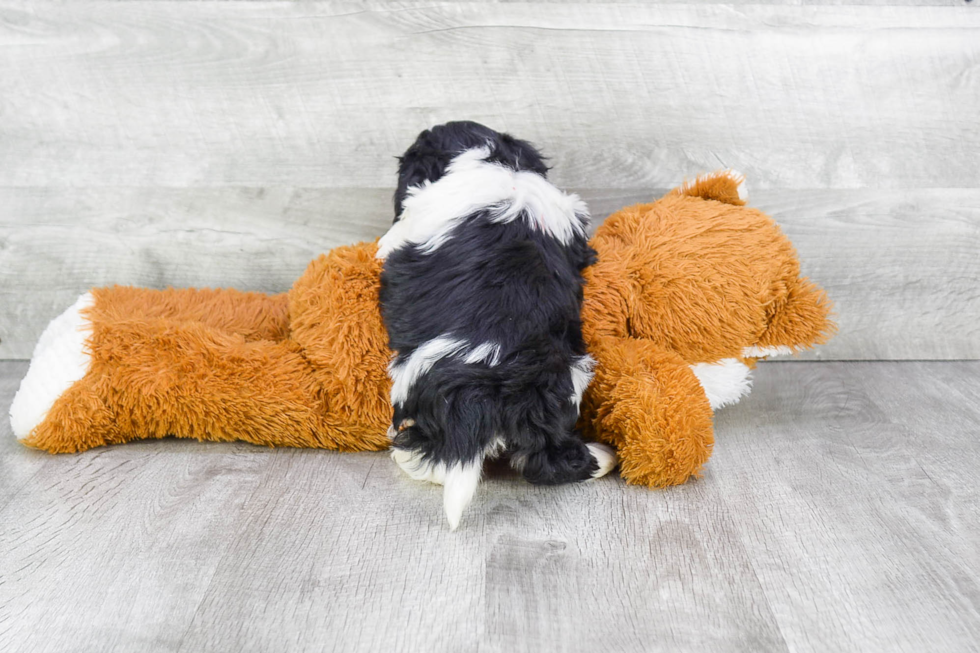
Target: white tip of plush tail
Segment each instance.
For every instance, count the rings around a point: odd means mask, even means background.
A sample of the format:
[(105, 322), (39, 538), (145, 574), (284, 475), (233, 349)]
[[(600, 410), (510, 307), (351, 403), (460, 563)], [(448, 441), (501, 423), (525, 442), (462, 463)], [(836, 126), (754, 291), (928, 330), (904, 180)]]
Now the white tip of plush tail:
[(14, 435), (19, 439), (25, 439), (44, 419), (59, 397), (87, 373), (91, 357), (85, 350), (85, 343), (91, 331), (91, 324), (81, 313), (95, 303), (92, 293), (85, 293), (69, 308), (49, 323), (43, 332), (35, 348), (28, 371), (21, 383), (9, 410), (10, 421)]
[(450, 530), (456, 531), (464, 511), (471, 501), (479, 483), (482, 472), (482, 459), (470, 463), (454, 465), (448, 469), (445, 475), (443, 500), (445, 512), (450, 526)]

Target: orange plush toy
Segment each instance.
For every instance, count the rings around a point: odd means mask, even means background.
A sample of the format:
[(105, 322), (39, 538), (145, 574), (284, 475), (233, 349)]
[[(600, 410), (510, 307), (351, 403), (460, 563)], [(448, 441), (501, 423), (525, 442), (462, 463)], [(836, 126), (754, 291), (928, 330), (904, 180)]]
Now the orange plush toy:
[[(241, 440), (261, 445), (328, 448), (345, 451), (386, 449), (390, 413), (387, 365), (390, 355), (378, 307), (380, 262), (374, 242), (338, 248), (316, 259), (288, 293), (273, 296), (232, 290), (154, 290), (119, 287), (93, 289), (48, 326), (37, 345), (30, 368), (10, 409), (14, 433), (24, 444), (51, 452), (77, 452), (101, 445), (168, 436), (220, 441)], [(719, 172), (675, 190), (654, 203), (626, 208), (608, 218), (591, 239), (599, 261), (586, 271), (583, 329), (597, 367), (583, 402), (580, 424), (588, 436), (617, 447), (623, 476), (631, 483), (652, 486), (679, 484), (698, 473), (710, 455), (713, 443), (712, 410), (737, 400), (749, 390), (749, 373), (757, 358), (802, 350), (825, 341), (834, 330), (825, 293), (800, 275), (795, 250), (769, 216), (743, 205), (737, 176)]]

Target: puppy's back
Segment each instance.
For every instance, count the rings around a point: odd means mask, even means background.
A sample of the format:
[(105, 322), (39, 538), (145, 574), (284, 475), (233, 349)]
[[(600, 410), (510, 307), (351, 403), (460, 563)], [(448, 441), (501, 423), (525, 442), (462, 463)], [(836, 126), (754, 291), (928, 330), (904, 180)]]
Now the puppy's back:
[[(556, 439), (571, 438), (581, 395), (590, 370), (581, 333), (582, 271), (595, 256), (586, 241), (588, 214), (583, 202), (554, 188), (541, 173), (510, 168), (493, 158), (491, 147), (480, 147), (459, 153), (436, 180), (405, 191), (400, 218), (379, 243), (379, 256), (385, 258), (380, 297), (383, 315), (395, 357), (390, 367), (394, 416), (391, 432), (395, 459), (412, 477), (446, 483), (444, 507), (453, 527), (475, 490), (485, 456), (502, 447), (526, 462)], [(588, 478), (596, 463), (580, 441), (574, 455), (581, 463), (544, 462), (531, 464), (544, 483)]]

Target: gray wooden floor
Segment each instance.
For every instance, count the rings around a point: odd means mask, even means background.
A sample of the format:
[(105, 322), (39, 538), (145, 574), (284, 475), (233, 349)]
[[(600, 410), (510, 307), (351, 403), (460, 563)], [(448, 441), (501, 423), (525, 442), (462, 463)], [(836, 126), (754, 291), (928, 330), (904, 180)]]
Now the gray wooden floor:
[[(109, 448), (71, 456), (52, 456), (21, 448), (0, 420), (0, 651), (595, 651), (977, 651), (980, 619), (980, 362), (797, 362), (761, 365), (752, 396), (718, 416), (716, 452), (702, 480), (663, 492), (627, 487), (617, 478), (561, 488), (534, 488), (498, 470), (481, 488), (458, 533), (450, 534), (443, 523), (438, 489), (406, 480), (383, 454), (344, 454), (168, 440)], [(26, 363), (0, 363), (0, 406), (6, 410)]]

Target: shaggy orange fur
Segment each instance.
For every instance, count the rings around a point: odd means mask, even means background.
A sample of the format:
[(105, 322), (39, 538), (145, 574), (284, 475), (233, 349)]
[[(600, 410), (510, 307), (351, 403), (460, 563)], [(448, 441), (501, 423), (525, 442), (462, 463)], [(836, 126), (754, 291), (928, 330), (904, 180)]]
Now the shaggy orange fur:
[[(313, 261), (288, 294), (272, 296), (228, 290), (153, 290), (118, 287), (94, 289), (95, 304), (86, 312), (93, 328), (87, 344), (92, 363), (86, 375), (63, 394), (24, 443), (52, 452), (76, 452), (100, 445), (169, 435), (204, 440), (241, 440), (269, 446), (319, 447), (349, 451), (387, 449), (386, 427), (390, 420), (387, 341), (377, 304), (381, 265), (373, 242), (339, 248)], [(652, 203), (626, 208), (609, 217), (591, 240), (599, 261), (587, 270), (583, 322), (589, 349), (597, 361), (595, 377), (584, 398), (580, 424), (587, 435), (616, 446), (627, 482), (655, 487), (682, 483), (698, 472), (711, 454), (713, 440), (711, 407), (690, 365), (730, 358), (743, 360), (743, 349), (750, 346), (785, 346), (797, 351), (825, 341), (833, 332), (826, 295), (812, 283), (800, 277), (795, 250), (769, 216), (745, 206), (738, 194), (738, 178), (721, 173), (700, 178)]]

